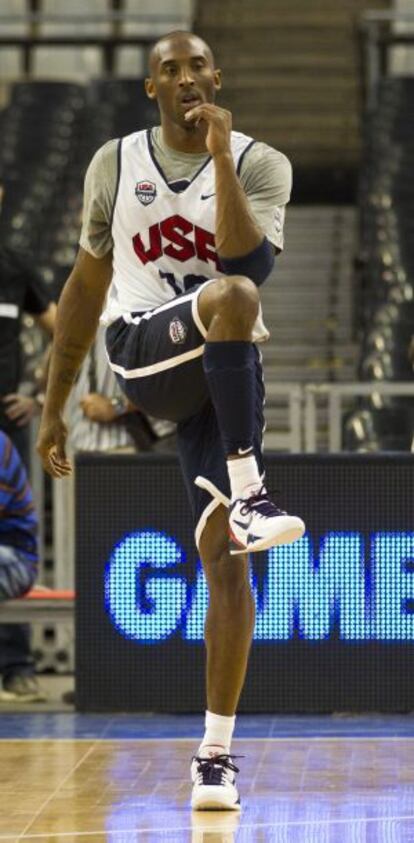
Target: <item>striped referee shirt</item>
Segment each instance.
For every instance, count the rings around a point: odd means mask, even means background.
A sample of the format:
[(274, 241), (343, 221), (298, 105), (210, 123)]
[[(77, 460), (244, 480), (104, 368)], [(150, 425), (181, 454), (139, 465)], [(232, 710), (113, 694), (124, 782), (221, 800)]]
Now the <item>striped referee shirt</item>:
[(35, 509), (31, 489), (27, 477), (25, 469), (17, 451), (9, 438), (4, 432), (0, 430), (0, 545), (9, 546), (21, 552), (31, 564), (38, 562), (38, 552), (37, 541), (38, 521)]

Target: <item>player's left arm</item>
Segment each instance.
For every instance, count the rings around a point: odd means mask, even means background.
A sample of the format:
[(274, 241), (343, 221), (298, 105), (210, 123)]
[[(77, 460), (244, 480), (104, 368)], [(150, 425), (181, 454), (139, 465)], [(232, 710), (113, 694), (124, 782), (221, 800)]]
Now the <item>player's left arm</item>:
[(289, 202), (292, 188), (292, 168), (289, 160), (283, 153), (261, 142), (255, 142), (248, 150), (242, 161), (240, 172), (240, 180), (248, 200), (252, 213), (267, 238), (274, 248), (276, 255), (284, 249), (284, 227), (286, 208)]
[(187, 112), (186, 119), (190, 122), (194, 120), (205, 124), (206, 138), (206, 147), (213, 159), (215, 170), (216, 204), (216, 229), (215, 234), (217, 253), (221, 259), (232, 259), (251, 252), (259, 246), (264, 236), (251, 211), (245, 194), (237, 174), (232, 154), (231, 145), (232, 116), (229, 111), (209, 103), (205, 103)]
[(286, 207), (290, 199), (292, 184), (292, 170), (290, 162), (284, 154), (260, 142), (254, 142), (247, 150), (242, 159), (238, 174), (251, 213), (263, 235), (260, 245), (252, 252), (237, 258), (224, 260), (224, 268), (227, 274), (243, 274), (249, 277), (259, 286), (268, 278), (275, 264), (275, 258), (284, 248), (284, 227)]
[(206, 103), (187, 112), (186, 119), (204, 122), (206, 126), (206, 146), (213, 159), (215, 170), (216, 202), (216, 230), (215, 235), (217, 252), (221, 263), (226, 274), (246, 274), (258, 284), (265, 280), (273, 266), (275, 251), (268, 239), (260, 221), (256, 217), (236, 170), (231, 149), (231, 139), (232, 117), (230, 112), (212, 104)]

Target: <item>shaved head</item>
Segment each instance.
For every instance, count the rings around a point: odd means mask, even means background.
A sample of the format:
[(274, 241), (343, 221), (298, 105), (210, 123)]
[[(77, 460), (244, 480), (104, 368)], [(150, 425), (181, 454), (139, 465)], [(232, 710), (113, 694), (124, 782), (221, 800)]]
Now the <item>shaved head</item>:
[(190, 44), (198, 49), (208, 60), (212, 68), (214, 68), (215, 63), (212, 51), (208, 44), (202, 39), (196, 35), (190, 32), (177, 30), (162, 36), (153, 46), (150, 52), (149, 59), (149, 71), (152, 76), (159, 64), (168, 53), (169, 49), (173, 51), (182, 47)]
[(186, 119), (186, 114), (197, 106), (207, 103), (213, 104), (217, 93), (221, 88), (221, 71), (215, 67), (212, 50), (206, 42), (195, 34), (185, 31), (174, 31), (165, 35), (154, 44), (149, 57), (149, 75), (145, 80), (145, 91), (150, 100), (156, 100), (159, 109), (164, 139), (170, 147), (188, 149), (190, 135), (194, 136), (191, 141), (193, 150), (196, 145), (205, 150), (205, 137), (206, 127), (203, 122), (195, 119)]

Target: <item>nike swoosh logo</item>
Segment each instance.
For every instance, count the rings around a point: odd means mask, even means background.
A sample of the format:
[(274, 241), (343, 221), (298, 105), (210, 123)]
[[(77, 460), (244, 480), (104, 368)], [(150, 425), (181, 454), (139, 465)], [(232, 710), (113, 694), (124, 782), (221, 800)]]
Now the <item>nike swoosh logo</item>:
[(201, 200), (206, 200), (216, 195), (214, 194), (216, 193), (212, 193), (212, 194), (205, 195), (201, 195)]
[(239, 448), (238, 451), (238, 455), (242, 456), (253, 452), (253, 447), (251, 446), (246, 449), (243, 449)]
[(245, 522), (242, 522), (236, 519), (233, 519), (233, 522), (242, 528), (245, 529), (250, 525), (252, 519), (251, 515)]

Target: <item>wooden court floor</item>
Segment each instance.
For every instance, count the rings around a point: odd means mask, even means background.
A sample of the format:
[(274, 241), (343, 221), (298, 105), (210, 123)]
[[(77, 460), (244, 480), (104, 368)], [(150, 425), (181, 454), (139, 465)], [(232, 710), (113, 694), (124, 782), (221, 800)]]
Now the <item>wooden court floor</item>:
[(205, 812), (192, 814), (189, 808), (189, 759), (195, 748), (194, 740), (182, 738), (133, 739), (71, 738), (13, 738), (0, 740), (0, 841), (106, 841), (113, 843), (154, 843), (158, 841), (217, 843), (272, 841), (291, 843), (397, 843), (414, 840), (414, 737), (382, 734), (375, 736), (309, 736), (243, 739), (235, 740), (234, 754), (246, 756), (240, 760), (241, 773), (239, 777), (242, 806), (240, 817), (231, 813)]

